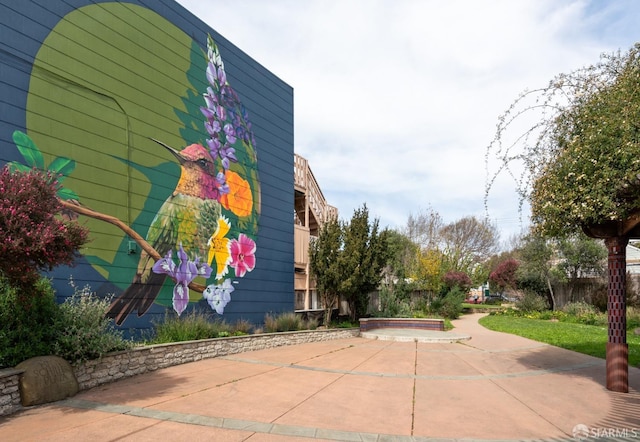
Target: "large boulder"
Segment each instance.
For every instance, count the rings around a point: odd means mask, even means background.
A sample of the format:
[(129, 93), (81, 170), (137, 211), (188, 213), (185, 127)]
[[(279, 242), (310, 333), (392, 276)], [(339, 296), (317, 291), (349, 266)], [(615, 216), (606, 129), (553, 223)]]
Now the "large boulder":
[(20, 377), (19, 386), (21, 397), (21, 404), (24, 406), (29, 406), (57, 401), (75, 395), (79, 389), (78, 383), (72, 368), (70, 364), (65, 360), (57, 356), (40, 356), (23, 361), (15, 367), (24, 371)]

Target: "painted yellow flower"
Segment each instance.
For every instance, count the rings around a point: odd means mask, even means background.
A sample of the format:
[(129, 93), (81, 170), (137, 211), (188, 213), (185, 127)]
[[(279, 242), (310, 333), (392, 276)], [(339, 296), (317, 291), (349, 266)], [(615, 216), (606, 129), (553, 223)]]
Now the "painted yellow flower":
[(224, 236), (226, 236), (230, 229), (230, 223), (228, 219), (220, 216), (216, 230), (208, 241), (209, 251), (207, 261), (209, 265), (213, 268), (212, 262), (215, 258), (216, 264), (216, 279), (221, 279), (228, 271), (228, 265), (231, 261), (230, 246), (230, 240)]
[(247, 216), (251, 214), (253, 203), (252, 193), (249, 183), (238, 174), (228, 169), (225, 174), (226, 182), (229, 187), (229, 193), (222, 196), (220, 200), (221, 203), (226, 210), (230, 210), (239, 217)]

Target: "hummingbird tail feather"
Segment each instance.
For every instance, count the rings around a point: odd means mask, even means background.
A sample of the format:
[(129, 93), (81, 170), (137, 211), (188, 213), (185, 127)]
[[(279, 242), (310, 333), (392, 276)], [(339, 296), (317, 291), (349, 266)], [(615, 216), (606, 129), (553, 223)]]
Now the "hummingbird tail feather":
[(138, 316), (145, 314), (152, 305), (157, 297), (162, 287), (167, 276), (164, 274), (151, 273), (147, 281), (140, 287), (138, 304), (137, 306)]
[(134, 281), (125, 291), (114, 300), (107, 311), (106, 316), (115, 320), (116, 325), (121, 325), (132, 312), (136, 310), (139, 317), (148, 311), (155, 300), (167, 275), (152, 273), (147, 281), (143, 283)]

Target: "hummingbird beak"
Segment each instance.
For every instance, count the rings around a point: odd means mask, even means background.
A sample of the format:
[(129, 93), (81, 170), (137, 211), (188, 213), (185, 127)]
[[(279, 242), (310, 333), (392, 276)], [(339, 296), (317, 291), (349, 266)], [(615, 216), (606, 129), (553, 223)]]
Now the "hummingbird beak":
[(185, 161), (185, 159), (180, 152), (168, 145), (163, 142), (153, 138), (149, 138), (153, 141), (159, 144), (164, 147), (176, 157), (180, 164), (183, 164)]

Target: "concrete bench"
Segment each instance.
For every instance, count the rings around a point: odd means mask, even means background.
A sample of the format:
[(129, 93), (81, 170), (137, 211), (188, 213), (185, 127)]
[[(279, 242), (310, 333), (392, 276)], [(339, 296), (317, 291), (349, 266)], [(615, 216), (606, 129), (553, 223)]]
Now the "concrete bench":
[(363, 318), (359, 320), (360, 324), (360, 331), (363, 332), (369, 331), (374, 329), (387, 328), (405, 328), (425, 330), (444, 331), (444, 319), (416, 318)]

